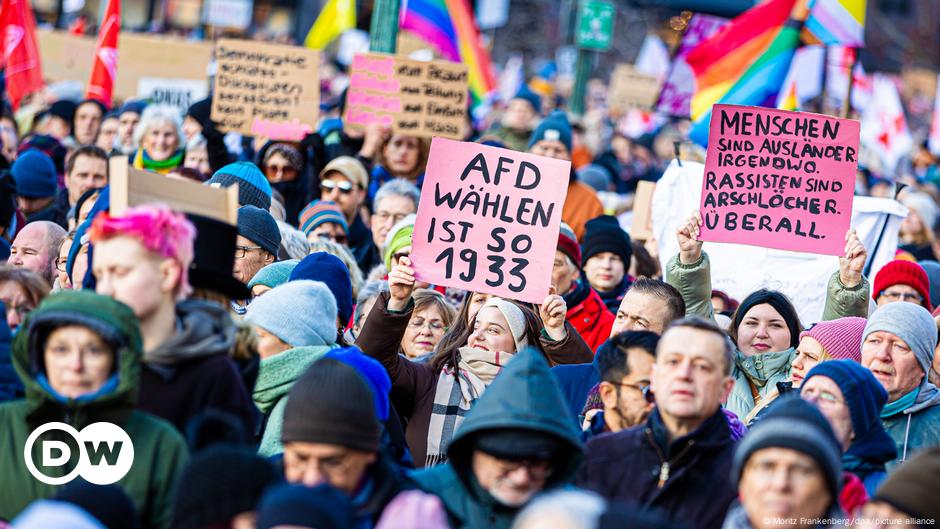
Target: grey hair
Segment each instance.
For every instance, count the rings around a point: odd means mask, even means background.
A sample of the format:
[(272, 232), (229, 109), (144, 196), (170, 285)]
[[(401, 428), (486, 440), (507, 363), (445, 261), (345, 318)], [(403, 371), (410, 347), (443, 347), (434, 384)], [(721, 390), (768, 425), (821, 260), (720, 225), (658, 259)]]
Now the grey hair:
[(600, 517), (607, 508), (605, 500), (597, 494), (589, 491), (571, 490), (565, 490), (540, 495), (528, 504), (515, 519), (511, 529), (537, 529), (544, 527), (543, 523), (546, 518), (550, 518), (554, 521), (551, 527), (561, 529), (594, 529), (597, 525)]
[(352, 289), (353, 298), (357, 297), (358, 293), (364, 282), (363, 275), (354, 257), (349, 248), (331, 240), (319, 239), (321, 240), (308, 241), (308, 253), (325, 252), (333, 255), (339, 258), (348, 268)]
[(304, 234), (284, 221), (276, 220), (281, 236), (281, 242), (277, 258), (280, 260), (295, 259), (302, 260), (309, 252), (309, 244)]
[(397, 178), (388, 181), (381, 186), (376, 193), (373, 202), (373, 209), (377, 210), (380, 202), (386, 198), (392, 196), (402, 196), (407, 198), (412, 201), (417, 210), (420, 197), (420, 192), (416, 186), (405, 179)]
[(169, 105), (149, 105), (144, 109), (139, 122), (134, 130), (133, 137), (136, 146), (140, 149), (140, 144), (142, 139), (148, 130), (155, 125), (167, 123), (175, 128), (180, 146), (183, 146), (184, 135), (182, 129), (182, 119), (178, 109)]
[(365, 283), (360, 290), (356, 299), (356, 305), (353, 320), (354, 323), (358, 322), (362, 316), (366, 303), (378, 297), (381, 293), (389, 290), (388, 282), (383, 280), (376, 280)]

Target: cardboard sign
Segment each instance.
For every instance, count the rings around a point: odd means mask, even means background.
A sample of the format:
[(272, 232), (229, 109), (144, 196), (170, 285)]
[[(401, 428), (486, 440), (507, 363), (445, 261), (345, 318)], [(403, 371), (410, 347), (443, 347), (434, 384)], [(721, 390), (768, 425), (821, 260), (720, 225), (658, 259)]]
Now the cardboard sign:
[(814, 114), (744, 106), (714, 105), (711, 121), (700, 208), (704, 223), (700, 238), (705, 241), (739, 243), (779, 249), (840, 256), (844, 252), (845, 234), (849, 227), (856, 174), (860, 127), (857, 121)]
[(319, 108), (319, 52), (305, 48), (246, 41), (223, 39), (218, 42), (216, 53), (218, 70), (215, 75), (211, 116), (222, 131), (235, 131), (246, 135), (261, 136), (276, 140), (298, 141), (317, 128)]
[(656, 183), (648, 181), (639, 181), (634, 195), (632, 225), (630, 232), (631, 239), (646, 241), (650, 239), (653, 234), (652, 214), (651, 205)]
[(343, 120), (348, 129), (359, 130), (375, 122), (390, 126), (393, 132), (415, 136), (432, 137), (437, 136), (459, 139), (466, 120), (468, 91), (467, 78), (467, 69), (464, 65), (447, 61), (417, 61), (389, 55), (371, 53), (356, 55), (350, 68), (350, 81)]
[(115, 216), (123, 214), (128, 208), (151, 203), (162, 203), (177, 211), (196, 214), (222, 221), (237, 226), (238, 194), (237, 184), (224, 188), (211, 187), (194, 181), (167, 177), (156, 173), (140, 170), (129, 166), (127, 157), (112, 157), (109, 161), (110, 213)]
[(471, 143), (433, 138), (413, 236), (412, 258), (417, 279), (438, 285), (455, 287), (473, 292), (482, 292), (526, 302), (541, 303), (549, 292), (553, 262), (557, 245), (562, 208), (567, 192), (570, 162)]
[(633, 108), (650, 111), (657, 104), (660, 83), (656, 77), (643, 74), (637, 71), (633, 65), (627, 64), (618, 64), (612, 74), (608, 96), (608, 106), (613, 109), (627, 110)]

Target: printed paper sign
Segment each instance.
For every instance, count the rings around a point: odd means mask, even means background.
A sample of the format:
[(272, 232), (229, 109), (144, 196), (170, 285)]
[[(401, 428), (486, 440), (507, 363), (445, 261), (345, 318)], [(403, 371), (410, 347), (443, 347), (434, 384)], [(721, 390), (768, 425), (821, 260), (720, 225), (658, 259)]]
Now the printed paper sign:
[(265, 44), (253, 41), (219, 40), (216, 52), (218, 69), (215, 78), (212, 117), (222, 131), (235, 131), (246, 135), (266, 137), (270, 139), (297, 141), (316, 129), (318, 123), (319, 101), (319, 52), (295, 46)]
[(704, 223), (700, 239), (707, 241), (735, 243), (820, 254), (841, 255), (844, 250), (844, 237), (850, 223), (858, 152), (860, 127), (858, 121), (807, 113), (731, 105), (714, 105), (711, 121), (700, 208)]
[(473, 292), (481, 292), (526, 302), (541, 303), (549, 292), (552, 266), (557, 245), (562, 208), (567, 192), (570, 162), (471, 143), (435, 138), (432, 143), (415, 226), (411, 258), (414, 264), (417, 279), (437, 285), (456, 287)]
[(343, 121), (347, 128), (357, 130), (377, 122), (391, 127), (392, 132), (416, 136), (431, 137), (438, 136), (457, 139), (461, 138), (466, 119), (468, 100), (467, 69), (464, 65), (447, 61), (419, 61), (388, 55), (370, 53), (356, 55), (350, 68), (350, 82)]
[(195, 80), (149, 77), (139, 78), (137, 93), (139, 97), (150, 100), (155, 104), (169, 105), (175, 107), (184, 115), (192, 104), (203, 99), (208, 96), (208, 82), (204, 80)]

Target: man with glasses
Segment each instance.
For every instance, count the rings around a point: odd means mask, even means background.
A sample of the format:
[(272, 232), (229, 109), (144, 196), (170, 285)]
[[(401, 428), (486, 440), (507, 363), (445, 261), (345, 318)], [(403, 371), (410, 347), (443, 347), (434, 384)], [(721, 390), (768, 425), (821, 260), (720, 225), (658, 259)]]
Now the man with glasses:
[(320, 174), (320, 200), (334, 202), (342, 212), (347, 226), (347, 243), (364, 275), (376, 264), (370, 261), (374, 250), (374, 246), (369, 228), (363, 220), (361, 209), (366, 200), (368, 183), (368, 173), (360, 161), (350, 156), (340, 156), (329, 162)]
[(586, 441), (603, 433), (620, 431), (638, 425), (645, 421), (653, 408), (653, 396), (649, 391), (651, 369), (655, 359), (655, 353), (659, 340), (659, 334), (647, 331), (628, 331), (612, 338), (601, 347), (597, 354), (597, 366), (602, 380), (598, 386), (598, 393), (603, 408), (591, 417), (586, 417), (590, 422), (582, 437)]
[(864, 331), (861, 350), (862, 365), (871, 371), (887, 392), (888, 396), (887, 403), (881, 413), (881, 420), (885, 429), (895, 442), (898, 458), (888, 465), (889, 471), (897, 464), (910, 458), (914, 453), (928, 447), (940, 445), (940, 390), (928, 380), (928, 376), (937, 343), (938, 330), (929, 312), (921, 306), (911, 303), (889, 303), (878, 308), (869, 319)]
[(371, 219), (372, 238), (375, 245), (373, 266), (384, 262), (383, 253), (388, 240), (388, 236), (393, 226), (410, 214), (416, 213), (420, 196), (420, 192), (415, 185), (403, 179), (393, 179), (382, 185), (376, 193), (373, 205), (373, 213)]
[(930, 287), (929, 279), (923, 268), (916, 263), (903, 260), (895, 260), (882, 267), (875, 277), (872, 292), (873, 299), (879, 307), (892, 302), (907, 302), (922, 306), (929, 311), (933, 310), (929, 297)]
[(280, 232), (276, 222), (270, 213), (255, 206), (247, 205), (238, 209), (238, 232), (235, 251), (235, 261), (233, 275), (241, 282), (247, 284), (261, 268), (276, 261), (281, 238)]

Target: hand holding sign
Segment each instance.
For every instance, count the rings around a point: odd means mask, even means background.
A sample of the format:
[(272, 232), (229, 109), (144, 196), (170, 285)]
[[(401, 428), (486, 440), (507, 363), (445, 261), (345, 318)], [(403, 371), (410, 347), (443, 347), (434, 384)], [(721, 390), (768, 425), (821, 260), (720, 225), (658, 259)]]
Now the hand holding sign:
[(390, 294), (390, 298), (387, 307), (389, 310), (400, 311), (406, 307), (412, 295), (415, 285), (415, 270), (411, 266), (411, 260), (407, 257), (403, 256), (398, 259), (398, 264), (394, 266), (388, 275), (388, 281)]
[(848, 288), (856, 287), (862, 280), (862, 275), (868, 256), (867, 251), (854, 229), (850, 229), (846, 234), (845, 254), (839, 258), (840, 268), (840, 280), (843, 285)]
[(565, 327), (565, 323), (567, 311), (567, 307), (566, 303), (562, 297), (557, 295), (554, 287), (550, 287), (549, 295), (545, 299), (539, 307), (539, 311), (543, 324), (544, 329), (551, 339), (557, 341), (563, 340), (567, 335)]
[(702, 221), (700, 212), (696, 210), (684, 225), (677, 230), (677, 238), (679, 245), (680, 253), (679, 255), (680, 263), (688, 265), (696, 263), (701, 258), (703, 243), (699, 238)]

